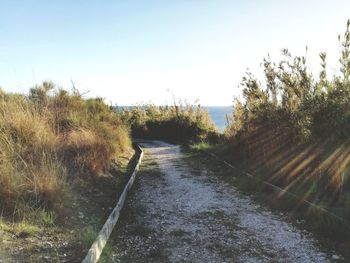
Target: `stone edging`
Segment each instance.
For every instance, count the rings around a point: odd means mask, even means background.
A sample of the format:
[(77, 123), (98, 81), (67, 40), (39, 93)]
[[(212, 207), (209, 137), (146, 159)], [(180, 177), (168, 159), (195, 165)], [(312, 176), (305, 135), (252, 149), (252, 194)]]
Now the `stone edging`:
[(130, 178), (121, 195), (117, 204), (111, 213), (98, 235), (95, 241), (92, 245), (82, 263), (95, 263), (98, 261), (101, 254), (103, 250), (113, 229), (117, 222), (122, 208), (124, 204), (127, 194), (129, 190), (133, 184), (143, 156), (143, 150), (138, 144), (137, 147), (139, 149), (140, 153), (137, 163), (133, 172)]

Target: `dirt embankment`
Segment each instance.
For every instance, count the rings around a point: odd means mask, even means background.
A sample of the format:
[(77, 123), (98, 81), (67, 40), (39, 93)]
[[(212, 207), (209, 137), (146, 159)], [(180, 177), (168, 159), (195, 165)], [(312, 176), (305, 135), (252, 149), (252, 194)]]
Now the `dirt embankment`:
[(20, 230), (15, 233), (10, 229), (1, 230), (0, 224), (0, 262), (8, 263), (47, 262), (81, 262), (113, 208), (116, 204), (121, 193), (130, 175), (130, 170), (134, 167), (134, 163), (131, 152), (120, 160), (119, 167), (111, 171), (111, 173), (88, 179), (87, 178), (71, 182), (71, 194), (69, 197), (70, 202), (67, 206), (64, 217), (59, 219), (53, 219), (53, 222), (45, 228), (36, 228), (31, 230), (31, 225), (23, 226)]

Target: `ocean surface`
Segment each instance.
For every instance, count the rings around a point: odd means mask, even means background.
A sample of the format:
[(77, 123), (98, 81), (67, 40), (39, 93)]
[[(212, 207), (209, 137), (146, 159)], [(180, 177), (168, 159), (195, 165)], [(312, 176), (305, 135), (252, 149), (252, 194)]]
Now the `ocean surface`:
[[(233, 106), (203, 106), (203, 108), (207, 110), (214, 123), (220, 132), (223, 132), (226, 126), (226, 121), (225, 117), (226, 115), (231, 113), (233, 108), (231, 107)], [(117, 110), (121, 110), (124, 108), (132, 108), (132, 106), (117, 106)]]
[(225, 117), (226, 115), (231, 113), (233, 108), (231, 107), (233, 106), (203, 106), (208, 112), (217, 128), (218, 128), (220, 132), (223, 132), (226, 126), (226, 119)]

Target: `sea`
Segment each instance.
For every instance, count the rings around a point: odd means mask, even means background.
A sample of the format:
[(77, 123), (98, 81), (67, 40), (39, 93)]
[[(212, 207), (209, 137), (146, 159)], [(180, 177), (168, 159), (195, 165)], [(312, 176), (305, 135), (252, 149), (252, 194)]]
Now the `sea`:
[(223, 132), (226, 127), (226, 115), (231, 114), (233, 109), (233, 107), (231, 106), (206, 106), (202, 107), (205, 108), (208, 112), (214, 123), (220, 132)]

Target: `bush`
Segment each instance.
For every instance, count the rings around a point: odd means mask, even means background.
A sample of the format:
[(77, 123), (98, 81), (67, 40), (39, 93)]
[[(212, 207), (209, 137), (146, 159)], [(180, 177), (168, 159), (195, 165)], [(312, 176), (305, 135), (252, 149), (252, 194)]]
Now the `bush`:
[(350, 192), (349, 183), (349, 169), (350, 165), (349, 150), (350, 128), (350, 21), (349, 19), (345, 33), (341, 39), (340, 75), (329, 77), (327, 74), (326, 53), (320, 53), (321, 69), (319, 76), (314, 76), (307, 67), (306, 56), (292, 56), (287, 49), (282, 50), (283, 59), (277, 63), (272, 62), (268, 56), (262, 64), (265, 75), (265, 85), (261, 84), (250, 72), (243, 78), (242, 85), (243, 100), (236, 100), (233, 113), (229, 119), (229, 124), (225, 132), (226, 140), (231, 143), (230, 152), (235, 154), (235, 159), (254, 161), (254, 171), (265, 171), (267, 175), (265, 179), (299, 193), (305, 198), (326, 204), (330, 210), (339, 205), (346, 215), (348, 208), (341, 204), (344, 193)]
[(202, 142), (203, 141), (217, 142), (219, 138), (219, 134), (214, 125), (207, 111), (206, 111), (199, 106), (178, 104), (173, 106), (162, 106), (146, 105), (130, 108), (132, 109), (124, 109), (122, 115), (124, 120), (130, 124), (133, 136), (138, 138), (157, 139), (178, 143)]
[(32, 210), (42, 209), (59, 213), (63, 207), (66, 194), (68, 190), (67, 181), (76, 176), (95, 176), (107, 170), (110, 163), (120, 155), (130, 150), (131, 142), (128, 129), (114, 109), (105, 104), (101, 98), (84, 100), (76, 89), (72, 93), (62, 90), (57, 90), (52, 82), (44, 82), (41, 86), (37, 86), (31, 89), (28, 96), (7, 93), (0, 90), (0, 201), (0, 208), (4, 214), (23, 218)]
[(314, 76), (308, 69), (305, 56), (292, 56), (287, 49), (281, 50), (284, 57), (280, 62), (274, 64), (268, 56), (262, 63), (265, 75), (265, 89), (261, 84), (250, 72), (242, 81), (244, 104), (236, 99), (234, 112), (226, 132), (230, 136), (243, 131), (247, 132), (255, 126), (268, 124), (276, 129), (282, 128), (289, 131), (292, 135), (302, 141), (327, 137), (349, 139), (350, 101), (350, 27), (350, 19), (347, 24), (347, 28), (341, 42), (341, 75), (333, 76), (330, 81), (327, 76), (326, 63), (326, 53), (320, 53), (321, 65), (321, 70), (318, 77)]

